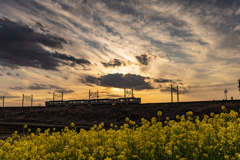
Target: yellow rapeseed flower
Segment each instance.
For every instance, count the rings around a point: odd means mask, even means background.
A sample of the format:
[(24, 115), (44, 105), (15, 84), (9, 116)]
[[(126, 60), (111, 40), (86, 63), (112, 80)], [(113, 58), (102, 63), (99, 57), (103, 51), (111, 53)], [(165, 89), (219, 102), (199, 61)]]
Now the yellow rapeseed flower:
[(24, 126), (25, 130), (27, 128), (27, 124), (24, 124), (23, 128)]
[(75, 125), (76, 124), (72, 123), (71, 122), (70, 127), (75, 127)]
[(157, 114), (157, 116), (162, 116), (162, 111), (158, 111)]
[(189, 111), (185, 113), (187, 114), (185, 115), (189, 116), (193, 116), (193, 112), (191, 111)]
[(225, 106), (221, 106), (221, 110), (225, 111), (226, 109), (226, 107)]
[[(140, 126), (136, 125), (136, 122), (129, 120), (121, 126), (121, 129), (112, 129), (106, 130), (103, 123), (94, 126), (89, 130), (80, 129), (80, 131), (73, 130), (66, 127), (58, 132), (50, 132), (50, 128), (43, 132), (38, 128), (37, 133), (29, 133), (26, 135), (19, 135), (15, 132), (5, 140), (0, 140), (0, 159), (87, 159), (104, 159), (109, 160), (114, 159), (157, 159), (160, 154), (162, 159), (179, 159), (183, 160), (192, 159), (240, 159), (240, 155), (238, 150), (240, 142), (240, 120), (238, 112), (232, 110), (229, 113), (225, 112), (218, 114), (205, 115), (203, 119), (195, 116), (190, 111), (183, 115), (176, 116), (177, 121), (171, 120), (167, 117), (165, 121), (166, 125), (161, 122), (157, 122), (157, 118), (153, 117), (150, 122), (142, 117)], [(111, 127), (117, 128), (116, 125), (110, 124)]]

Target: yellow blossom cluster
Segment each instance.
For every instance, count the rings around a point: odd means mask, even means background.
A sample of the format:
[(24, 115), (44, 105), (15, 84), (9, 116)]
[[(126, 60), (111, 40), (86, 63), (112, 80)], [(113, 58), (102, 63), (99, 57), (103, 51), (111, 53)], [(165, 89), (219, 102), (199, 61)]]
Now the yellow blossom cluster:
[[(20, 136), (15, 131), (12, 136), (5, 140), (0, 140), (0, 160), (11, 159), (55, 159), (88, 160), (163, 160), (185, 160), (224, 159), (235, 160), (240, 159), (240, 118), (238, 112), (232, 110), (229, 113), (225, 112), (218, 114), (211, 113), (210, 117), (206, 114), (202, 120), (198, 116), (194, 116), (193, 112), (189, 111), (184, 115), (180, 115), (176, 116), (176, 121), (168, 118), (163, 123), (157, 119), (161, 116), (162, 112), (157, 113), (158, 118), (154, 117), (149, 121), (143, 118), (141, 120), (141, 125), (137, 127), (136, 123), (128, 118), (126, 118), (126, 123), (121, 126), (117, 126), (112, 123), (109, 130), (104, 129), (104, 123), (93, 126), (89, 131), (82, 129), (77, 133), (74, 123), (71, 124), (71, 129), (65, 127), (62, 131), (58, 132), (48, 129), (43, 132), (39, 129), (34, 133), (30, 133)], [(225, 111), (226, 107), (220, 107)]]

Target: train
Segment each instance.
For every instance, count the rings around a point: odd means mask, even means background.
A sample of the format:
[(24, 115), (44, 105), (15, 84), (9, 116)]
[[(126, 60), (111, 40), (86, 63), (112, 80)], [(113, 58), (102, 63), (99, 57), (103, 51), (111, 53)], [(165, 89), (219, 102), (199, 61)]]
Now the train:
[(140, 104), (141, 102), (141, 98), (120, 98), (116, 99), (95, 99), (85, 100), (77, 100), (59, 101), (46, 101), (45, 103), (46, 107), (59, 106), (73, 106), (90, 105), (116, 105), (133, 104)]

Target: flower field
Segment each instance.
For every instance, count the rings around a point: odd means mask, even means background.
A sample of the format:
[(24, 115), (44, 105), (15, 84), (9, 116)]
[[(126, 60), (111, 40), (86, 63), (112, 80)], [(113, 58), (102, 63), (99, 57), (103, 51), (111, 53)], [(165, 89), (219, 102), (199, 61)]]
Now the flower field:
[(201, 120), (190, 111), (185, 114), (187, 115), (176, 116), (176, 120), (171, 120), (167, 117), (164, 122), (160, 121), (162, 113), (160, 110), (149, 122), (143, 118), (141, 120), (141, 126), (137, 126), (135, 122), (126, 117), (126, 122), (123, 126), (118, 126), (111, 124), (111, 129), (107, 130), (104, 129), (104, 124), (95, 125), (88, 131), (81, 129), (78, 133), (73, 124), (60, 132), (51, 131), (48, 129), (43, 132), (39, 129), (34, 133), (24, 125), (25, 135), (19, 136), (16, 132), (6, 140), (0, 140), (0, 159), (49, 159), (85, 159), (89, 160), (98, 159), (113, 160), (117, 159), (122, 160), (127, 159), (131, 160), (138, 159), (146, 160), (151, 159), (162, 160), (179, 159), (181, 160), (188, 159), (192, 160), (197, 159), (201, 160), (204, 159), (240, 159), (240, 120), (238, 112), (234, 111), (226, 112), (226, 108), (222, 106), (223, 113), (217, 114), (212, 113), (206, 116)]

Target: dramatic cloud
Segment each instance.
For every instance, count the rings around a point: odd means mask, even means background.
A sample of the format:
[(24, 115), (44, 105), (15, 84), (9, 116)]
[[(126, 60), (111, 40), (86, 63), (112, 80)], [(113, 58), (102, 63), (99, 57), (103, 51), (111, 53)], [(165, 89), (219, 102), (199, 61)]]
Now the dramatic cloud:
[(72, 93), (76, 91), (69, 89), (71, 90), (65, 89), (59, 89), (55, 91), (58, 93)]
[[(64, 39), (48, 33), (46, 34), (36, 32), (36, 31), (29, 26), (14, 22), (6, 18), (0, 20), (0, 65), (7, 66), (13, 68), (18, 68), (19, 66), (23, 66), (39, 68), (49, 70), (55, 70), (62, 64), (68, 65), (69, 64), (64, 62), (65, 60), (82, 65), (86, 64), (87, 66), (91, 63), (84, 59), (79, 59), (74, 57), (70, 55), (63, 54), (56, 52), (52, 53), (43, 48), (42, 45), (47, 46), (53, 48), (62, 48), (64, 44), (68, 44)], [(70, 64), (73, 65), (75, 64)]]
[(85, 59), (79, 59), (74, 57), (70, 55), (62, 54), (55, 52), (56, 53), (52, 53), (52, 56), (59, 59), (64, 60), (70, 61), (74, 63), (72, 64), (74, 67), (75, 63), (81, 65), (85, 65), (83, 64), (88, 65), (91, 63), (87, 60)]
[(145, 54), (143, 54), (139, 56), (136, 56), (136, 58), (140, 64), (147, 66), (148, 66), (148, 65), (150, 61), (152, 59)]
[(104, 66), (104, 67), (108, 68), (109, 67), (118, 67), (123, 65), (124, 66), (125, 65), (124, 61), (122, 61), (118, 59), (115, 59), (107, 63), (105, 62), (101, 62)]
[(31, 85), (26, 88), (18, 86), (19, 87), (9, 87), (9, 89), (16, 90), (22, 90), (26, 89), (31, 90), (48, 90), (53, 89), (58, 93), (73, 93), (74, 91), (74, 90), (63, 88), (55, 85), (51, 85), (41, 84), (35, 83)]
[(21, 98), (20, 96), (6, 95), (8, 96), (4, 96), (4, 98), (10, 99)]
[(28, 89), (33, 90), (40, 90), (51, 89), (55, 89), (56, 91), (56, 92), (60, 93), (64, 92), (65, 93), (72, 93), (75, 91), (67, 89), (54, 85), (49, 85), (34, 83), (34, 84), (28, 87)]
[(170, 82), (171, 84), (172, 80), (168, 79), (154, 79), (154, 82), (161, 83), (166, 83)]
[(23, 90), (25, 88), (21, 87), (9, 87), (9, 89), (16, 90)]
[(92, 76), (88, 76), (85, 78), (86, 79), (81, 82), (88, 84), (92, 84), (101, 85), (101, 78), (99, 78)]
[(61, 87), (54, 85), (49, 85), (49, 88), (52, 89), (63, 89)]
[(39, 90), (48, 89), (49, 87), (47, 85), (43, 84), (34, 83), (34, 84), (28, 87), (28, 89), (33, 90)]
[(144, 80), (148, 78), (138, 75), (132, 74), (128, 74), (124, 75), (119, 73), (114, 73), (116, 74), (109, 74), (99, 77), (99, 78), (91, 76), (87, 76), (85, 80), (81, 81), (84, 83), (88, 84), (88, 83), (102, 86), (120, 88), (132, 88), (136, 90), (153, 89), (155, 88), (153, 87), (152, 87), (150, 83)]

